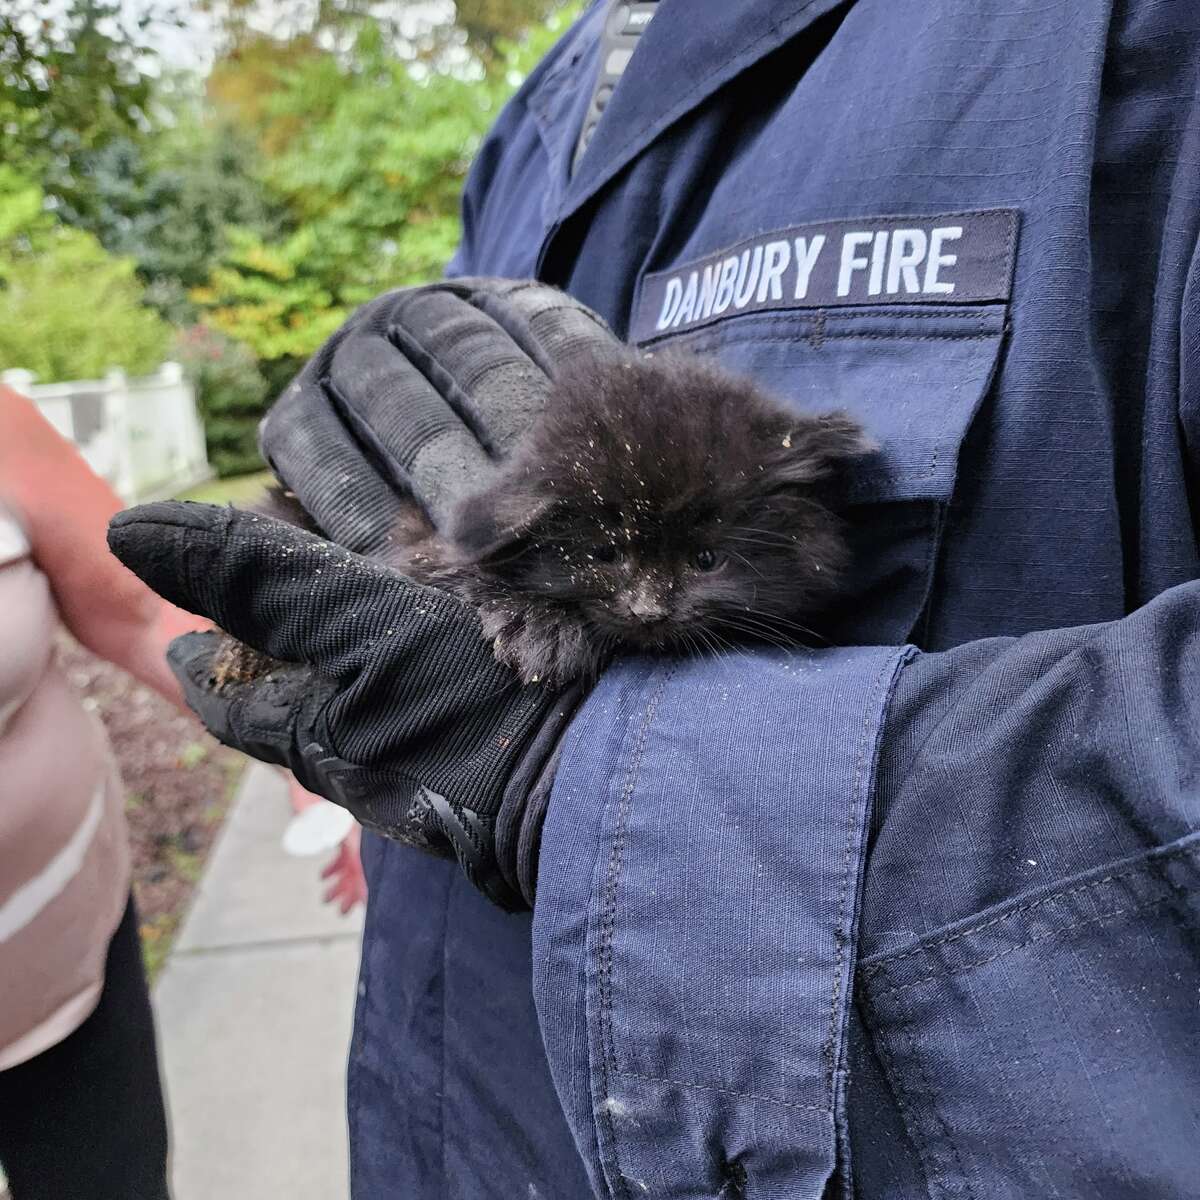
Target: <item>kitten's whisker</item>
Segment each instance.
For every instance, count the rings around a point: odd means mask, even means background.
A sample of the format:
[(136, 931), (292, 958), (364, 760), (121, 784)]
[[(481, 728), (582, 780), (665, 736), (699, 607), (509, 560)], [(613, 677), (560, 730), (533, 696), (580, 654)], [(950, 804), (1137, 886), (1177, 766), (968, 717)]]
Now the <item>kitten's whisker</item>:
[(691, 631), (685, 631), (682, 636), (680, 644), (687, 650), (690, 655), (701, 657), (708, 651), (708, 647)]
[(741, 525), (731, 527), (733, 532), (756, 533), (787, 543), (791, 543), (795, 541), (794, 535), (779, 532), (779, 531)]
[(735, 542), (754, 546), (765, 547), (773, 550), (778, 549), (785, 545), (790, 544), (790, 539), (785, 543), (770, 542), (760, 538), (751, 538), (732, 536), (726, 535), (723, 540), (729, 542)]
[(815, 630), (795, 620), (761, 610), (751, 608), (746, 611), (756, 619), (763, 619), (771, 623), (796, 629), (823, 642), (827, 645), (832, 645), (831, 641)]
[(738, 552), (730, 550), (729, 553), (742, 562), (757, 575), (761, 578), (763, 578), (762, 572), (757, 569), (751, 562)]
[(740, 632), (758, 641), (784, 649), (796, 648), (796, 642), (785, 637), (777, 630), (764, 623), (747, 617), (720, 618), (720, 624), (724, 627)]
[(718, 634), (712, 627), (697, 627), (697, 633), (705, 637), (708, 642), (716, 647), (717, 657), (725, 657), (732, 653), (744, 658), (748, 658), (746, 650)]
[(721, 618), (721, 623), (726, 626), (768, 632), (777, 637), (785, 637), (785, 632), (774, 623), (746, 613), (736, 613)]
[(795, 644), (770, 638), (754, 631), (742, 631), (745, 640), (744, 644), (769, 648), (773, 650), (790, 651), (796, 649)]

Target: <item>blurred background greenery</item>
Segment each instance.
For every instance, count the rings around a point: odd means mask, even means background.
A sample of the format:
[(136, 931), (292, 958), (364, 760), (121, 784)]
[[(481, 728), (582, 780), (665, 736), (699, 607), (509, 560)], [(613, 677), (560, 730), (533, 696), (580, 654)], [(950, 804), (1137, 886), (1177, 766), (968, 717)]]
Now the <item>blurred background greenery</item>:
[(115, 366), (133, 374), (152, 372), (165, 358), (182, 362), (196, 386), (213, 468), (225, 476), (258, 469), (254, 429), (267, 402), (354, 307), (382, 290), (439, 276), (458, 239), (458, 196), (469, 160), (500, 106), (581, 7), (550, 0), (426, 0), (412, 3), (365, 0), (8, 0), (0, 6), (0, 368), (32, 369), (41, 382), (96, 378)]

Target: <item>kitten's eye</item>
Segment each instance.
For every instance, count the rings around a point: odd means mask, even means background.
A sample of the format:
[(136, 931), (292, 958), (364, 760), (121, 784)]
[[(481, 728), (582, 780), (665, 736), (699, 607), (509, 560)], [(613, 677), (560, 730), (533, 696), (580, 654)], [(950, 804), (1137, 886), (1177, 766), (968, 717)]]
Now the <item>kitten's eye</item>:
[(616, 561), (618, 556), (617, 549), (612, 543), (599, 543), (592, 549), (591, 556), (595, 562), (606, 564), (610, 564)]
[(702, 549), (694, 555), (692, 561), (695, 568), (701, 571), (706, 572), (714, 570), (720, 564), (720, 557), (716, 552), (710, 549)]

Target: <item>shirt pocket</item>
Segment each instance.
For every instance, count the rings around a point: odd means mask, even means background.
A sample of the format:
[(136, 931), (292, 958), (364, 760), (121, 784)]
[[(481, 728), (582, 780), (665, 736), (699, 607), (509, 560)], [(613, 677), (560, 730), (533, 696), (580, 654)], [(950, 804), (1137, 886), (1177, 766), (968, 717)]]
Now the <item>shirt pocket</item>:
[(920, 639), (920, 618), (929, 598), (946, 512), (954, 492), (963, 441), (996, 373), (1006, 328), (1006, 305), (998, 303), (967, 307), (879, 305), (743, 315), (691, 332), (643, 342), (646, 351), (676, 347), (714, 358), (730, 370), (748, 376), (799, 411), (818, 413), (841, 408), (859, 420), (880, 449), (847, 477), (835, 499), (846, 521), (854, 564), (840, 592), (837, 610), (822, 625), (835, 643), (894, 644)]
[(914, 947), (869, 958), (859, 965), (858, 998), (866, 1025), (924, 1172), (928, 1196), (984, 1200), (1180, 1198), (1197, 1195), (1200, 1161), (1200, 833), (1074, 876), (931, 933)]

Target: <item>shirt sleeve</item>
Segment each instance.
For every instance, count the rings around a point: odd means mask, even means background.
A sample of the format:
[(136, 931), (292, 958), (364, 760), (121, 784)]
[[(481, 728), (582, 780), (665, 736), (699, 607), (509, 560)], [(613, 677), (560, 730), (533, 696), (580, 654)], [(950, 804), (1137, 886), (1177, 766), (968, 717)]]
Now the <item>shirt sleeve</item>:
[(921, 948), (955, 922), (1047, 881), (1080, 878), (1111, 863), (1196, 850), (1200, 810), (1200, 582), (1174, 588), (1122, 621), (968, 644), (937, 655), (887, 647), (744, 655), (663, 666), (628, 664), (608, 673), (576, 721), (565, 749), (544, 834), (534, 927), (535, 994), (556, 1086), (599, 1195), (622, 1196), (686, 1179), (711, 1196), (746, 1169), (766, 1194), (818, 1194), (835, 1164), (847, 1010), (855, 957), (906, 978), (929, 968)]
[[(598, 1196), (744, 1194), (819, 1194), (838, 1161), (847, 1015), (853, 993), (900, 1072), (953, 1073), (963, 1058), (1039, 1059), (1048, 1045), (998, 1042), (995, 1030), (1021, 1030), (1020, 1014), (1062, 1001), (1087, 958), (1090, 992), (1124, 1032), (1139, 1027), (1152, 1045), (1178, 1044), (1194, 1004), (1195, 971), (1174, 913), (1200, 896), (1200, 579), (1171, 588), (1119, 621), (971, 642), (936, 654), (898, 647), (737, 654), (656, 666), (635, 661), (610, 670), (577, 718), (565, 745), (543, 836), (534, 925), (534, 989), (552, 1074)], [(1194, 258), (1180, 313), (1177, 383), (1185, 451), (1193, 463), (1200, 419), (1200, 259)], [(1103, 1026), (1081, 1011), (1059, 1014), (1080, 1047), (1080, 1063), (1104, 1061)], [(1175, 1104), (1166, 1085), (1138, 1137), (1158, 1153)], [(1138, 987), (1151, 957), (1178, 987), (1144, 1003)], [(992, 996), (1005, 997), (985, 1044), (973, 1047)], [(1063, 1093), (1096, 1084), (1060, 1063)], [(1105, 939), (1105, 922), (1134, 921), (1123, 940)], [(906, 1039), (915, 1019), (927, 1033), (919, 1052)], [(919, 1126), (921, 1105), (896, 1098)], [(1155, 947), (1120, 958), (1111, 947)]]
[(755, 1195), (816, 1195), (833, 1168), (835, 1104), (871, 792), (887, 701), (908, 649), (856, 648), (792, 653), (745, 653), (659, 665), (634, 661), (609, 670), (571, 727), (545, 825), (534, 920), (535, 994), (555, 1084), (599, 1196), (743, 1194), (731, 1187), (753, 1146)]

